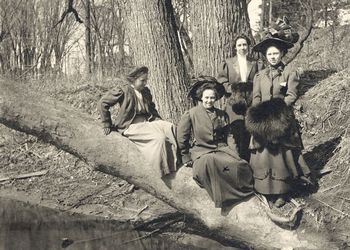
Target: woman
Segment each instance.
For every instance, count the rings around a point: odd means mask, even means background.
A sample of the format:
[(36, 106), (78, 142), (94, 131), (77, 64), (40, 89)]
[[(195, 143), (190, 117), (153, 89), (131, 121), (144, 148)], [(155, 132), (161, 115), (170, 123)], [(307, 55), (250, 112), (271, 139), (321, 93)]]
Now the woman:
[(236, 56), (227, 59), (220, 67), (218, 78), (219, 82), (224, 85), (226, 92), (225, 110), (229, 116), (230, 122), (234, 128), (234, 138), (236, 142), (240, 156), (245, 160), (249, 160), (250, 153), (248, 149), (250, 136), (244, 125), (244, 117), (247, 109), (251, 104), (252, 98), (253, 80), (254, 76), (258, 70), (258, 63), (248, 56), (249, 52), (249, 47), (251, 43), (248, 37), (244, 35), (240, 35), (235, 39), (235, 43)]
[(257, 192), (267, 196), (268, 199), (278, 207), (282, 206), (288, 198), (288, 194), (295, 188), (295, 181), (300, 178), (306, 182), (312, 184), (309, 179), (310, 171), (301, 154), (302, 144), (300, 136), (292, 109), (292, 107), (298, 97), (298, 93), (299, 77), (296, 71), (291, 67), (284, 65), (281, 59), (293, 45), (295, 35), (290, 30), (286, 32), (284, 24), (284, 28), (273, 34), (270, 33), (265, 39), (254, 47), (253, 50), (262, 53), (266, 58), (268, 63), (268, 67), (257, 73), (254, 79), (253, 92), (253, 102), (252, 106), (248, 111), (246, 121), (246, 126), (252, 137), (250, 144), (251, 153), (250, 164), (253, 170), (254, 178), (254, 187)]
[[(102, 97), (98, 105), (99, 110), (104, 130), (106, 136), (114, 129), (133, 142), (150, 165), (155, 167), (159, 170), (161, 178), (172, 172), (176, 171), (177, 161), (176, 153), (177, 151), (177, 145), (175, 135), (175, 128), (172, 123), (162, 120), (155, 107), (150, 90), (146, 86), (148, 78), (148, 68), (144, 66), (134, 68), (127, 76), (129, 84), (119, 86), (110, 91)], [(109, 109), (118, 102), (120, 108), (113, 126)]]
[[(230, 132), (229, 119), (225, 112), (214, 107), (214, 102), (224, 95), (224, 88), (212, 77), (204, 76), (196, 79), (190, 91), (189, 96), (198, 101), (198, 105), (192, 108), (183, 115), (178, 125), (177, 134), (178, 145), (181, 152), (183, 162), (187, 165), (193, 165), (193, 177), (200, 187), (205, 188), (211, 198), (214, 202), (216, 207), (226, 208), (248, 196), (252, 193), (252, 172), (247, 162), (239, 158), (233, 138)], [(193, 134), (194, 141), (192, 145), (190, 143), (191, 134)]]

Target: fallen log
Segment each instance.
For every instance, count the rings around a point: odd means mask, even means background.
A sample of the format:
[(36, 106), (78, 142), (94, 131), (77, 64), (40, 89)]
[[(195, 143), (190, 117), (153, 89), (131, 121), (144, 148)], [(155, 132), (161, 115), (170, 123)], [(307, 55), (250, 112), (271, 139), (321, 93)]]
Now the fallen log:
[(191, 169), (182, 167), (173, 178), (166, 183), (158, 177), (158, 171), (151, 166), (146, 164), (134, 145), (116, 132), (105, 137), (98, 122), (88, 115), (82, 113), (61, 102), (56, 101), (46, 96), (42, 96), (29, 90), (23, 83), (17, 83), (0, 80), (0, 122), (9, 127), (38, 137), (43, 140), (53, 144), (59, 148), (71, 153), (87, 162), (97, 170), (111, 175), (118, 176), (150, 193), (198, 221), (203, 232), (207, 232), (207, 235), (222, 242), (236, 242), (243, 248), (264, 249), (274, 249), (288, 247), (304, 249), (334, 249), (335, 247), (329, 239), (330, 236), (314, 231), (303, 230), (302, 234), (296, 231), (282, 229), (273, 223), (266, 215), (262, 206), (255, 196), (236, 205), (227, 216), (222, 216), (220, 209), (215, 208), (213, 203), (204, 189), (200, 189), (192, 179)]

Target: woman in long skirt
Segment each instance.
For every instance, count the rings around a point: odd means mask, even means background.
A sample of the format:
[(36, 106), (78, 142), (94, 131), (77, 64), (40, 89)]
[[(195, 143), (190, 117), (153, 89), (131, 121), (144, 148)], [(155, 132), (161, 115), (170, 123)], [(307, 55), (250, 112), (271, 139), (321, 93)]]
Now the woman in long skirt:
[[(182, 117), (178, 125), (177, 134), (177, 139), (182, 156), (182, 160), (185, 164), (189, 165), (193, 164), (193, 178), (199, 185), (206, 190), (216, 206), (224, 209), (252, 194), (252, 173), (250, 167), (247, 162), (239, 157), (236, 146), (230, 129), (228, 115), (223, 111), (214, 107), (214, 103), (222, 96), (225, 90), (213, 77), (198, 77), (194, 82), (189, 95), (194, 99), (198, 99), (198, 105), (187, 111)], [(194, 141), (191, 145), (190, 141), (192, 133)]]
[[(149, 164), (157, 169), (161, 177), (163, 177), (175, 171), (180, 164), (177, 159), (177, 145), (175, 133), (176, 131), (175, 127), (172, 123), (162, 120), (155, 107), (149, 88), (146, 87), (148, 76), (148, 68), (144, 66), (135, 68), (127, 75), (128, 83), (118, 86), (105, 94), (99, 102), (98, 106), (105, 134), (108, 135), (111, 131), (116, 130), (133, 142)], [(111, 117), (109, 108), (119, 103), (120, 109), (113, 125)]]

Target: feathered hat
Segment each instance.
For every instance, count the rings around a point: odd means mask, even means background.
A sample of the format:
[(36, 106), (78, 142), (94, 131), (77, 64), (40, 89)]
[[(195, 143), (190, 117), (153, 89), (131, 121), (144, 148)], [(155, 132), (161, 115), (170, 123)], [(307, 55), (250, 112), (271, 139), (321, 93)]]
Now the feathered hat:
[(225, 93), (225, 89), (223, 85), (219, 83), (215, 77), (209, 76), (197, 76), (199, 77), (192, 78), (191, 81), (191, 85), (189, 90), (188, 97), (192, 99), (194, 102), (199, 101), (199, 95), (202, 89), (209, 85), (215, 88), (218, 94), (218, 99), (220, 99)]
[(282, 18), (284, 19), (278, 18), (275, 23), (268, 28), (263, 30), (259, 35), (261, 41), (252, 48), (253, 51), (265, 53), (268, 47), (272, 45), (275, 45), (280, 48), (288, 50), (288, 49), (292, 48), (299, 38), (299, 34), (293, 30), (293, 29), (289, 24), (289, 20), (285, 17)]

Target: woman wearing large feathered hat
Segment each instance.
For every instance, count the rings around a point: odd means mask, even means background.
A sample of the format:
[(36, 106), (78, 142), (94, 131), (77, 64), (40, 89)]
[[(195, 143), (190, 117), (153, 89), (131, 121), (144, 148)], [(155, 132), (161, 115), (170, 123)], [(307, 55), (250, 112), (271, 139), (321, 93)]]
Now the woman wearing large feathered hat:
[(262, 53), (266, 59), (268, 66), (256, 74), (253, 83), (253, 97), (252, 106), (248, 111), (246, 121), (247, 130), (253, 135), (250, 144), (251, 156), (250, 163), (253, 170), (255, 183), (254, 187), (257, 192), (264, 195), (273, 203), (278, 207), (282, 206), (289, 198), (289, 196), (296, 187), (295, 183), (302, 181), (308, 184), (313, 184), (310, 180), (310, 171), (301, 153), (302, 148), (302, 144), (299, 132), (292, 108), (298, 97), (299, 76), (296, 70), (292, 67), (283, 63), (282, 59), (297, 40), (299, 36), (294, 32), (286, 20), (278, 19), (276, 23), (265, 32), (263, 40), (253, 47), (253, 51)]

